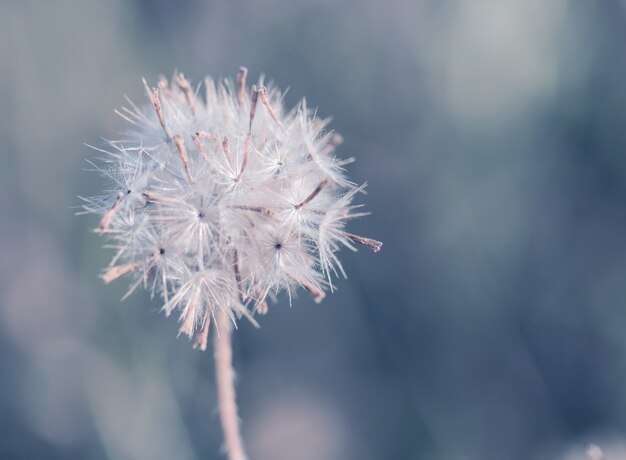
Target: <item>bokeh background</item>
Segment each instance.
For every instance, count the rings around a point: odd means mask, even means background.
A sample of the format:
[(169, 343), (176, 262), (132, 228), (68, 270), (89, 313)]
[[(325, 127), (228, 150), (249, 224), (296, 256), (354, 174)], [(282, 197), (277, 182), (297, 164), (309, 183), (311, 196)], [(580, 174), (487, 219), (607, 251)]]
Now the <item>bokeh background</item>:
[(239, 398), (244, 437), (252, 460), (406, 460), (573, 460), (626, 457), (626, 2), (577, 0), (302, 0), (239, 1), (3, 0), (0, 11), (0, 459), (185, 460), (222, 458), (211, 354), (193, 351), (185, 339), (176, 339), (177, 323), (158, 314), (159, 304), (142, 292), (121, 303), (124, 281), (105, 287), (97, 277), (110, 256), (90, 229), (98, 222), (92, 217), (74, 217), (77, 196), (98, 193), (100, 180), (83, 170), (94, 152), (82, 145), (114, 137), (127, 126), (112, 111), (124, 104), (123, 94), (143, 102), (142, 76), (151, 82), (178, 69), (197, 82), (206, 74), (233, 77), (241, 64), (248, 66), (253, 80), (263, 71), (281, 87), (289, 86), (288, 105), (306, 96), (346, 139), (339, 153), (358, 158), (348, 171), (356, 182), (368, 181), (367, 208), (373, 215), (353, 222), (352, 231), (384, 240), (383, 251), (342, 254), (350, 278), (319, 306), (303, 294), (291, 309), (285, 299), (272, 306), (259, 331), (243, 322), (234, 338)]

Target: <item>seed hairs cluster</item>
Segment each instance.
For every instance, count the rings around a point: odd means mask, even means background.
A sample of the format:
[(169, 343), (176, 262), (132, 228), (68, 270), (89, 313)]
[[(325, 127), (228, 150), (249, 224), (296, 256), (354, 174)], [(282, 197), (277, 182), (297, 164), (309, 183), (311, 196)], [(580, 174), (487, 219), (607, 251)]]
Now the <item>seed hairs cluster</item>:
[(338, 159), (334, 152), (342, 140), (338, 134), (326, 130), (328, 120), (318, 118), (303, 101), (293, 110), (285, 112), (280, 91), (263, 86), (263, 81), (248, 88), (246, 84), (247, 69), (241, 67), (235, 82), (228, 80), (216, 82), (207, 77), (203, 87), (193, 88), (182, 74), (175, 74), (171, 84), (162, 76), (155, 88), (145, 87), (150, 103), (141, 108), (129, 101), (130, 106), (117, 112), (132, 125), (121, 141), (109, 141), (92, 164), (108, 181), (108, 189), (100, 196), (84, 198), (84, 211), (102, 215), (97, 231), (107, 236), (116, 254), (101, 278), (107, 283), (129, 273), (133, 279), (127, 295), (141, 285), (163, 298), (165, 314), (178, 311), (181, 333), (191, 337), (196, 333), (195, 347), (205, 350), (209, 327), (218, 311), (225, 312), (233, 321), (244, 316), (255, 324), (254, 315), (267, 312), (267, 298), (284, 290), (290, 295), (300, 285), (319, 303), (328, 288), (332, 289), (331, 275), (344, 272), (336, 253), (342, 245), (354, 250), (354, 242), (378, 251), (382, 243), (347, 232), (344, 228), (348, 220), (362, 214), (351, 200), (364, 189), (346, 179), (343, 167), (349, 160)]
[(284, 109), (280, 91), (263, 86), (263, 79), (249, 88), (246, 83), (247, 69), (241, 68), (235, 81), (207, 79), (194, 89), (182, 74), (175, 74), (171, 83), (161, 76), (156, 87), (145, 87), (149, 101), (143, 108), (132, 104), (116, 112), (132, 125), (121, 140), (107, 142), (91, 165), (109, 182), (103, 195), (83, 199), (83, 212), (102, 215), (97, 231), (105, 236), (116, 254), (101, 277), (107, 284), (127, 274), (132, 278), (127, 295), (141, 286), (162, 297), (165, 314), (178, 313), (181, 333), (194, 340), (194, 348), (206, 350), (210, 324), (215, 324), (216, 375), (221, 419), (228, 456), (232, 460), (246, 459), (238, 427), (230, 333), (237, 320), (244, 317), (256, 324), (255, 315), (268, 312), (267, 300), (286, 290), (290, 300), (296, 287), (302, 287), (319, 303), (339, 273), (346, 276), (336, 253), (343, 246), (354, 250), (357, 243), (378, 251), (382, 243), (345, 231), (347, 221), (363, 214), (352, 200), (365, 188), (346, 179), (343, 166), (350, 161), (337, 158), (334, 153), (342, 138), (327, 128), (328, 120), (318, 118), (303, 101), (290, 111)]

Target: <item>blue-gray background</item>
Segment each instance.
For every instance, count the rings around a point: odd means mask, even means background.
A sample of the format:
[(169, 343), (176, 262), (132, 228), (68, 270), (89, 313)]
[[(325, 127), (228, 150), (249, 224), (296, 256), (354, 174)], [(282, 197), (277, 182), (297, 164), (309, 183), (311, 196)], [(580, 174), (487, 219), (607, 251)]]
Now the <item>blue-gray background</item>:
[(96, 278), (110, 255), (91, 231), (97, 220), (73, 215), (78, 196), (99, 192), (99, 179), (83, 171), (92, 152), (81, 144), (115, 137), (126, 125), (112, 111), (124, 104), (123, 94), (142, 102), (142, 76), (154, 83), (158, 74), (182, 70), (194, 82), (206, 75), (234, 76), (240, 64), (248, 66), (253, 79), (263, 71), (281, 87), (290, 86), (288, 105), (305, 95), (346, 139), (339, 153), (358, 158), (348, 171), (354, 181), (368, 181), (367, 209), (373, 214), (354, 223), (350, 230), (385, 241), (383, 251), (342, 254), (350, 278), (319, 306), (302, 294), (291, 309), (283, 299), (263, 318), (260, 331), (243, 323), (234, 338), (242, 428), (252, 460), (419, 459), (431, 460), (592, 459), (596, 443), (608, 459), (626, 459), (626, 2), (577, 0), (349, 0), (272, 0), (267, 2), (4, 0), (0, 10), (0, 459), (183, 460), (222, 458), (211, 354), (193, 351), (185, 339), (176, 339), (176, 322), (158, 314), (158, 302), (141, 293), (120, 304), (124, 281), (106, 287)]

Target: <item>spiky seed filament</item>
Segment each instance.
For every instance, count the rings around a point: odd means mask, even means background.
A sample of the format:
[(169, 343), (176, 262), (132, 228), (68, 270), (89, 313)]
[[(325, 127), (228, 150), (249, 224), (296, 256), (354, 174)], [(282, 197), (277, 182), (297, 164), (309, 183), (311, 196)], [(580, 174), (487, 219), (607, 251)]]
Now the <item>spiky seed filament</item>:
[(124, 196), (124, 194), (119, 192), (116, 199), (112, 206), (104, 213), (100, 221), (99, 228), (100, 232), (106, 232), (112, 220), (115, 213), (119, 207), (120, 203)]
[(297, 209), (301, 208), (305, 205), (311, 202), (322, 190), (322, 189), (328, 185), (328, 179), (323, 179), (317, 186), (303, 201), (293, 206)]
[(264, 207), (252, 206), (237, 205), (232, 208), (237, 209), (248, 211), (256, 212), (261, 214), (267, 217), (271, 217), (275, 215), (274, 214), (273, 211), (269, 208)]
[(250, 151), (250, 142), (251, 142), (250, 138), (251, 138), (250, 134), (248, 134), (245, 139), (244, 143), (243, 154), (243, 158), (241, 166), (240, 171), (236, 179), (237, 182), (241, 181), (241, 178), (248, 164)]
[(173, 94), (169, 87), (168, 81), (166, 77), (162, 75), (161, 74), (158, 78), (157, 86), (159, 91), (167, 97), (171, 97), (174, 95)]
[(208, 152), (206, 148), (205, 142), (213, 140), (216, 138), (213, 135), (205, 131), (199, 131), (193, 134), (192, 139), (205, 161), (210, 162)]
[(210, 313), (208, 309), (206, 309), (203, 320), (202, 327), (197, 335), (196, 335), (193, 347), (194, 349), (198, 349), (201, 351), (206, 351), (208, 340), (208, 335), (211, 322), (211, 318)]
[(189, 181), (189, 182), (193, 182), (189, 171), (189, 159), (187, 151), (182, 136), (176, 133), (173, 138), (179, 156), (184, 166), (185, 172)]
[(259, 93), (257, 88), (256, 85), (252, 85), (251, 90), (251, 99), (249, 119), (249, 127), (248, 132), (252, 132), (252, 123), (256, 113), (256, 110), (258, 101)]
[(309, 282), (305, 280), (301, 280), (300, 282), (302, 285), (312, 297), (313, 299), (316, 303), (320, 303), (325, 297), (325, 293), (320, 289), (316, 286)]
[(338, 146), (342, 144), (344, 140), (342, 135), (335, 133), (330, 137), (329, 142), (329, 146), (330, 144), (333, 148)]
[(383, 243), (379, 241), (369, 238), (364, 237), (347, 232), (343, 232), (344, 235), (351, 240), (357, 243), (365, 246), (371, 249), (375, 252), (378, 252), (382, 247)]
[(278, 117), (271, 104), (268, 97), (266, 88), (262, 86), (262, 87), (258, 88), (258, 95), (269, 114), (276, 124), (284, 131), (286, 130), (283, 124)]
[(231, 158), (230, 157), (230, 152), (229, 141), (228, 137), (225, 136), (223, 139), (221, 144), (222, 150), (227, 159)]
[(106, 284), (107, 284), (128, 273), (138, 268), (143, 264), (139, 261), (135, 261), (118, 266), (110, 267), (101, 277)]
[(245, 67), (240, 67), (237, 76), (238, 91), (237, 94), (237, 101), (239, 106), (243, 105), (245, 99), (246, 85), (246, 78), (249, 70)]
[(159, 90), (156, 88), (152, 88), (152, 95), (151, 100), (157, 116), (159, 123), (165, 134), (168, 139), (171, 138), (169, 131), (166, 126), (159, 94)]
[(179, 329), (179, 334), (187, 335), (190, 340), (193, 336), (194, 332), (196, 309), (197, 295), (188, 303), (187, 307), (182, 316), (183, 318), (181, 327)]
[(175, 76), (174, 80), (176, 84), (183, 92), (186, 101), (192, 113), (195, 114), (194, 97), (190, 87), (189, 83), (182, 73), (180, 73)]
[(255, 309), (256, 312), (262, 315), (266, 315), (267, 314), (269, 309), (268, 306), (267, 302), (264, 298), (263, 300), (259, 301)]

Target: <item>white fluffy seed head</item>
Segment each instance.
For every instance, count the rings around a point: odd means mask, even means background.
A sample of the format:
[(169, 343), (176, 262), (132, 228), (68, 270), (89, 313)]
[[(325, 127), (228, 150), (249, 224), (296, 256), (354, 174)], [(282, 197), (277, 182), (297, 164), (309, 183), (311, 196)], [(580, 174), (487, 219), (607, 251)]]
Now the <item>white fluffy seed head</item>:
[(191, 337), (199, 329), (195, 346), (206, 349), (207, 331), (217, 311), (225, 311), (234, 320), (244, 316), (256, 324), (253, 314), (267, 311), (266, 298), (286, 289), (290, 298), (295, 287), (302, 286), (319, 302), (323, 297), (325, 289), (332, 289), (331, 274), (344, 273), (336, 253), (342, 245), (354, 249), (353, 242), (364, 244), (377, 251), (381, 243), (343, 231), (346, 220), (364, 214), (356, 211), (351, 199), (364, 188), (346, 180), (342, 166), (347, 163), (335, 157), (334, 150), (342, 138), (326, 128), (328, 121), (319, 119), (308, 109), (304, 100), (293, 110), (285, 112), (280, 91), (260, 85), (245, 86), (247, 71), (242, 68), (236, 82), (205, 80), (203, 98), (200, 85), (194, 90), (181, 73), (175, 75), (171, 86), (162, 76), (156, 88), (145, 87), (150, 103), (142, 108), (133, 105), (118, 112), (132, 125), (122, 141), (108, 141), (93, 166), (108, 180), (105, 194), (84, 199), (83, 211), (102, 215), (97, 231), (107, 236), (116, 254), (102, 277), (106, 283), (128, 274), (133, 277), (128, 295), (141, 285), (162, 297), (166, 314), (177, 311), (181, 323), (180, 332)]

